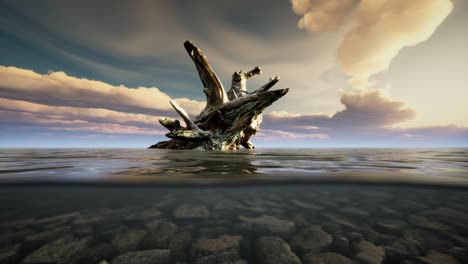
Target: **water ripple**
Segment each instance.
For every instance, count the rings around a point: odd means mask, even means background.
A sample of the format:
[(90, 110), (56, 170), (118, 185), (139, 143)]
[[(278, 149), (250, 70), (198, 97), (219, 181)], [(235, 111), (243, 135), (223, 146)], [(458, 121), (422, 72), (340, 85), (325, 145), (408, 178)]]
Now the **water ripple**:
[(242, 150), (227, 152), (152, 150), (118, 149), (63, 149), (59, 150), (47, 149), (20, 150), (1, 149), (0, 154), (0, 182), (45, 181), (84, 182), (112, 182), (116, 181), (137, 182), (145, 181), (152, 182), (182, 181), (203, 182), (207, 180), (222, 182), (238, 180), (281, 180), (298, 178), (305, 179), (331, 179), (338, 176), (347, 179), (361, 179), (372, 182), (383, 178), (387, 180), (432, 182), (457, 181), (464, 184), (468, 181), (468, 149), (280, 149)]

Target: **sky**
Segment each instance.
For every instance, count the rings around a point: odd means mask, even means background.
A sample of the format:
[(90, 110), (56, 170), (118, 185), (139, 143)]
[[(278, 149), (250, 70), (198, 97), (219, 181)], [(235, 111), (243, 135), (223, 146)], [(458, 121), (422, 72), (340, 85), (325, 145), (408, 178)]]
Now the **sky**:
[(247, 81), (248, 90), (255, 90), (274, 76), (281, 76), (277, 88), (290, 88), (290, 92), (265, 111), (261, 128), (252, 140), (257, 147), (468, 147), (468, 15), (468, 0), (331, 0), (193, 1), (185, 0), (163, 1), (0, 1), (0, 147), (146, 147), (163, 139), (168, 131), (157, 122), (161, 117), (178, 117), (168, 102), (173, 99), (192, 115), (198, 114), (205, 104), (203, 89), (192, 61), (184, 49), (183, 42), (189, 40), (202, 49), (225, 87), (229, 89), (232, 73), (241, 69), (249, 70), (258, 64), (264, 73)]

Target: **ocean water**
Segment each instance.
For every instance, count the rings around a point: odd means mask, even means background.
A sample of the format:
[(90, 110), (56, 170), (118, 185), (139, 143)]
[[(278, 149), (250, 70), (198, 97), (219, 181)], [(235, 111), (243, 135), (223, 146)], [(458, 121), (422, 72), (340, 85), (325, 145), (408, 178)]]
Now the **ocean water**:
[(222, 152), (121, 149), (0, 149), (0, 263), (243, 263), (468, 263), (468, 149), (265, 149)]

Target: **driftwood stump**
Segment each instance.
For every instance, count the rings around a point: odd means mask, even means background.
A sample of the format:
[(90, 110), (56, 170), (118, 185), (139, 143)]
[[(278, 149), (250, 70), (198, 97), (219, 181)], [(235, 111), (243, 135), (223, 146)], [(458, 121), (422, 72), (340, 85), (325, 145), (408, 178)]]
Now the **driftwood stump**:
[(179, 120), (167, 118), (160, 119), (159, 123), (171, 131), (165, 135), (171, 140), (159, 142), (149, 147), (163, 149), (191, 149), (200, 148), (208, 150), (225, 150), (238, 149), (240, 145), (253, 150), (254, 146), (249, 140), (258, 130), (262, 120), (261, 112), (288, 92), (289, 88), (269, 91), (271, 87), (279, 81), (279, 77), (271, 78), (267, 84), (252, 92), (247, 92), (246, 81), (253, 76), (261, 73), (261, 69), (257, 66), (249, 72), (241, 71), (233, 73), (231, 89), (226, 93), (219, 79), (209, 64), (203, 52), (189, 41), (184, 42), (185, 48), (195, 64), (202, 83), (207, 100), (206, 106), (197, 117), (193, 119), (180, 107), (173, 101), (169, 102), (184, 121), (186, 126), (182, 126)]

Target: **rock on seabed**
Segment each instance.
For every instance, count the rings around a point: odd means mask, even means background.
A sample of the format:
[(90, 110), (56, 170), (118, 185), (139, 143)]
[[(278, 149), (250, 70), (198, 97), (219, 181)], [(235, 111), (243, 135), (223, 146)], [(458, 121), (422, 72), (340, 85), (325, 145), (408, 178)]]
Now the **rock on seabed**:
[(50, 243), (45, 245), (33, 252), (24, 259), (23, 263), (31, 264), (36, 263), (68, 263), (72, 262), (74, 256), (81, 251), (85, 250), (87, 246), (90, 241), (90, 238), (76, 238), (71, 235), (66, 236), (58, 239)]
[(297, 256), (292, 251), (289, 245), (282, 239), (278, 237), (268, 236), (257, 238), (255, 245), (255, 253), (256, 261), (260, 264), (301, 264), (301, 262)]
[(348, 258), (337, 253), (331, 252), (328, 252), (324, 253), (310, 253), (306, 254), (303, 258), (303, 264), (353, 264), (352, 260)]
[(373, 244), (373, 243), (366, 241), (360, 241), (355, 247), (355, 249), (358, 253), (354, 256), (354, 260), (362, 264), (382, 264), (385, 256), (385, 251), (382, 247), (378, 247)]
[(197, 205), (183, 204), (179, 206), (173, 211), (173, 215), (175, 218), (184, 219), (206, 219), (209, 217), (210, 213), (207, 207), (203, 205)]
[(115, 258), (111, 263), (112, 264), (170, 264), (170, 250), (163, 250), (157, 249), (155, 250), (135, 251), (126, 253)]
[(436, 251), (429, 251), (427, 255), (418, 258), (418, 260), (422, 262), (424, 264), (460, 264), (457, 260), (450, 256)]
[(295, 223), (291, 221), (285, 220), (280, 219), (273, 216), (265, 215), (253, 218), (249, 217), (240, 216), (239, 219), (241, 222), (240, 227), (239, 225), (240, 230), (246, 233), (254, 233), (258, 235), (274, 235), (282, 237), (287, 237), (294, 232), (295, 228)]
[(224, 235), (217, 238), (212, 238), (200, 239), (196, 241), (193, 245), (193, 256), (196, 260), (196, 263), (233, 263), (240, 260), (240, 243), (243, 237), (239, 236), (230, 236)]
[(317, 252), (327, 247), (332, 243), (333, 239), (331, 235), (327, 233), (317, 226), (312, 226), (299, 231), (297, 235), (292, 238), (291, 243), (292, 248), (300, 252)]

